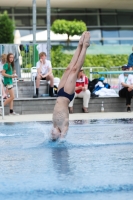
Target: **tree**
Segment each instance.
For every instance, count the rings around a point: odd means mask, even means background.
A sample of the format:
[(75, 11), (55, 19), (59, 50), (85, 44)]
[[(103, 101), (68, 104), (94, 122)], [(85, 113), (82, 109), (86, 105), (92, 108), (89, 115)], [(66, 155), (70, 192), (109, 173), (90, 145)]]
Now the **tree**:
[(0, 14), (0, 43), (6, 44), (7, 43), (14, 43), (14, 31), (15, 27), (14, 23), (9, 17), (7, 12), (6, 11), (2, 14)]
[(57, 34), (57, 33), (60, 34), (67, 34), (68, 38), (67, 40), (68, 44), (70, 40), (69, 37), (72, 36), (77, 35), (81, 35), (83, 32), (87, 30), (86, 24), (82, 21), (78, 21), (74, 20), (75, 21), (68, 21), (63, 19), (61, 20), (55, 20), (52, 25), (51, 28), (52, 31)]

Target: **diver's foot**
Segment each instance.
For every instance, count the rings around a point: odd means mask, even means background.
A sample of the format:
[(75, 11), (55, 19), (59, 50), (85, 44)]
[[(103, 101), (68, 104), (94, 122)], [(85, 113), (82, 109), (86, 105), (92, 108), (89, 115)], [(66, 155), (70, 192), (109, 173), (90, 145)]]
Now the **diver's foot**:
[(90, 32), (87, 31), (85, 34), (83, 42), (83, 46), (87, 47), (86, 48), (90, 46)]
[(79, 41), (79, 45), (83, 45), (83, 40), (84, 42), (85, 33), (88, 31), (84, 31), (86, 32), (83, 32), (81, 36)]

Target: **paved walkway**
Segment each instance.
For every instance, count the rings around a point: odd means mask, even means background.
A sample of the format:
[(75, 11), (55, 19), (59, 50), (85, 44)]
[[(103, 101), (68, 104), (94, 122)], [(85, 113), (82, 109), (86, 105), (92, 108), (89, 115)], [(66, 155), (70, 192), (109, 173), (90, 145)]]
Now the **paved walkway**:
[[(133, 112), (129, 113), (125, 112), (118, 112), (102, 113), (98, 112), (100, 113), (80, 113), (70, 114), (69, 117), (70, 120), (80, 120), (97, 119), (114, 119), (129, 118), (133, 118)], [(6, 115), (4, 118), (3, 120), (1, 116), (0, 117), (0, 123), (7, 122), (18, 122), (35, 121), (52, 121), (52, 114), (36, 114), (32, 115), (24, 115), (14, 116), (10, 116)]]

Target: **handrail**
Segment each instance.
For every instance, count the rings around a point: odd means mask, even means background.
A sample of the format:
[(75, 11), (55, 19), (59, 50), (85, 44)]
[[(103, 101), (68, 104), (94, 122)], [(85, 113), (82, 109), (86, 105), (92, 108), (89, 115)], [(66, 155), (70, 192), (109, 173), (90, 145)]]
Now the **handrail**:
[(2, 87), (2, 82), (0, 78), (0, 101), (1, 103), (0, 108), (2, 111), (2, 119), (4, 119), (4, 105), (3, 100), (2, 89), (3, 85)]
[(97, 74), (124, 74), (122, 73), (127, 74), (133, 74), (133, 71), (102, 71), (100, 72), (92, 72), (90, 73)]
[[(33, 68), (21, 68), (21, 71), (22, 78), (31, 79), (31, 69)], [(94, 68), (95, 69), (103, 69), (107, 71), (107, 68), (98, 66), (99, 67), (95, 67), (91, 66), (93, 67), (84, 67), (83, 66), (84, 70), (89, 70), (89, 75), (88, 73), (88, 75), (90, 80), (94, 79), (93, 78), (91, 73), (90, 72), (92, 72)], [(58, 77), (60, 72), (60, 76), (62, 76), (63, 72), (61, 74), (61, 71), (65, 71), (67, 69), (63, 67), (55, 67), (57, 68), (53, 67), (52, 69), (53, 71), (56, 70), (58, 71)], [(24, 76), (22, 73), (24, 72), (25, 74), (26, 71), (27, 75), (26, 77), (26, 73)]]

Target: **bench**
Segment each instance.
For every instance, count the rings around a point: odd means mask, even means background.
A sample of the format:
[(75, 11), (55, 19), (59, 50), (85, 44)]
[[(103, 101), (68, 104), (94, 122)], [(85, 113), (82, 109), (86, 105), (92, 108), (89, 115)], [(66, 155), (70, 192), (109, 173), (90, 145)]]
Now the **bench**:
[[(19, 81), (17, 82), (18, 90), (18, 98), (32, 98), (34, 94), (34, 85), (33, 81)], [(40, 86), (39, 91), (40, 96), (42, 94), (47, 94), (48, 90), (48, 88), (49, 86), (47, 81), (43, 81)], [(16, 90), (14, 90), (15, 96), (16, 98), (17, 94), (16, 96)]]
[[(56, 101), (56, 98), (54, 97), (44, 97), (40, 98), (19, 98), (14, 100), (14, 108), (15, 112), (22, 114), (48, 114), (53, 113), (54, 106)], [(96, 98), (91, 98), (89, 104), (89, 113), (84, 113), (85, 115), (89, 115), (92, 113), (101, 112), (101, 108), (102, 100), (104, 103), (104, 112), (127, 112), (126, 109), (125, 100), (124, 98), (116, 97), (94, 97)], [(74, 102), (74, 113), (82, 113), (82, 109), (83, 99), (76, 98)], [(5, 109), (5, 114), (9, 114), (9, 106), (6, 106)], [(133, 101), (131, 107), (133, 111)], [(130, 117), (131, 117), (130, 113), (129, 116)]]

